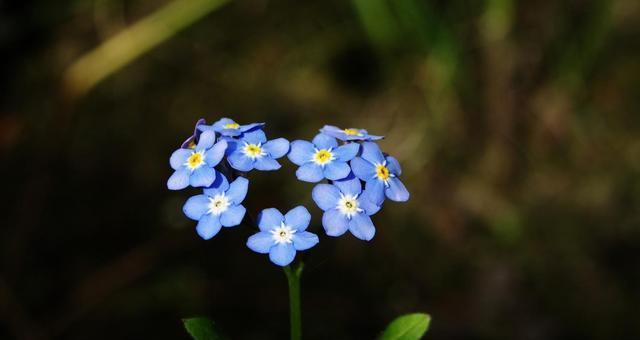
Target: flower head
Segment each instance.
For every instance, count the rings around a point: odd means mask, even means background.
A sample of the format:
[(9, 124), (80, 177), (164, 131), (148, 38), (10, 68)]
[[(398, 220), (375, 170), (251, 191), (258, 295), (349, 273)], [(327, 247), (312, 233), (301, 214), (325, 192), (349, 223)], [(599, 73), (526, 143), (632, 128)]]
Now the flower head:
[(167, 182), (168, 188), (172, 190), (180, 190), (190, 185), (194, 187), (205, 187), (209, 186), (213, 183), (217, 176), (222, 176), (214, 168), (221, 160), (224, 155), (227, 148), (227, 141), (221, 140), (214, 144), (215, 140), (215, 133), (212, 131), (205, 131), (200, 136), (198, 142), (193, 149), (185, 149), (181, 148), (173, 152), (170, 158), (170, 165), (175, 170)]
[(410, 195), (403, 183), (398, 178), (401, 174), (401, 168), (399, 162), (393, 157), (384, 155), (376, 144), (372, 142), (365, 142), (362, 146), (362, 155), (353, 159), (350, 164), (353, 172), (357, 177), (366, 182), (366, 188), (370, 193), (373, 200), (376, 204), (381, 204), (384, 200), (385, 195), (391, 200), (400, 202), (407, 201)]
[(343, 141), (363, 141), (378, 140), (383, 138), (385, 136), (371, 135), (364, 129), (350, 128), (342, 129), (338, 127), (330, 125), (326, 125), (319, 131), (322, 133), (335, 138), (339, 139)]
[(186, 149), (194, 149), (198, 141), (201, 131), (199, 130), (199, 126), (204, 124), (206, 123), (205, 119), (201, 118), (196, 122), (193, 135), (188, 138), (181, 144), (181, 148)]
[(244, 199), (247, 193), (248, 185), (248, 180), (240, 176), (230, 184), (224, 176), (220, 174), (212, 186), (203, 190), (203, 194), (190, 197), (183, 207), (183, 211), (187, 217), (197, 221), (196, 231), (203, 239), (208, 240), (217, 234), (220, 230), (222, 226), (227, 227), (231, 227), (239, 225), (244, 217), (246, 209), (240, 204)]
[(315, 186), (312, 192), (312, 196), (318, 207), (324, 211), (322, 223), (327, 235), (332, 236), (339, 236), (343, 234), (348, 230), (357, 238), (368, 241), (374, 237), (375, 233), (375, 228), (370, 217), (381, 208), (370, 200), (368, 190), (362, 191), (360, 180), (351, 175), (346, 179), (338, 181), (334, 181), (333, 184), (319, 184)]
[(316, 245), (319, 241), (317, 235), (309, 232), (305, 231), (309, 224), (311, 217), (307, 209), (303, 206), (297, 206), (288, 212), (283, 216), (277, 209), (273, 208), (264, 209), (258, 216), (258, 224), (260, 231), (250, 237), (247, 242), (247, 246), (252, 250), (258, 253), (264, 254), (268, 253), (271, 261), (275, 264), (281, 266), (285, 266), (291, 263), (294, 259), (297, 251), (301, 251), (306, 250)]
[(245, 133), (237, 140), (233, 139), (229, 139), (228, 158), (229, 163), (234, 169), (245, 172), (255, 169), (266, 171), (279, 169), (282, 166), (275, 160), (286, 154), (289, 150), (289, 143), (286, 139), (280, 138), (268, 141), (262, 129)]
[(200, 125), (198, 128), (202, 131), (212, 130), (218, 133), (222, 136), (229, 137), (233, 137), (242, 135), (244, 133), (258, 129), (264, 126), (264, 123), (253, 123), (245, 125), (241, 125), (237, 123), (231, 119), (227, 118), (223, 118), (210, 125)]
[(291, 150), (288, 157), (293, 163), (300, 166), (296, 172), (297, 179), (308, 182), (318, 182), (324, 178), (331, 180), (337, 180), (345, 178), (349, 175), (351, 171), (347, 162), (355, 157), (360, 149), (360, 145), (356, 143), (350, 143), (340, 146), (335, 138), (329, 136), (324, 134), (319, 134), (310, 142), (301, 140), (297, 140), (291, 143)]

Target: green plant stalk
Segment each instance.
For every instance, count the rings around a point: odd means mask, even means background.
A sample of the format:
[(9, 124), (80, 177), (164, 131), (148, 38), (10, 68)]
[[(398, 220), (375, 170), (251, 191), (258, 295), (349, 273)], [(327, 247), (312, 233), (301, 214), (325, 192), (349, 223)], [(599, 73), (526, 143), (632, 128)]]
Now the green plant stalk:
[(289, 266), (284, 267), (284, 270), (287, 277), (289, 292), (290, 314), (290, 336), (291, 340), (300, 340), (302, 331), (301, 324), (300, 283), (300, 279), (304, 265), (301, 261), (294, 270)]

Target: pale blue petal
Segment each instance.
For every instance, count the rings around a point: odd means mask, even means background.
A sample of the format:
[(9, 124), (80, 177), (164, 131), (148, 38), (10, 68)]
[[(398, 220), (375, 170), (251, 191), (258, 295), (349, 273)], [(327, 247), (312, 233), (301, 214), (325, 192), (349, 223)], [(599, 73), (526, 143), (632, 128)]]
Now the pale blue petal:
[(263, 146), (263, 150), (267, 152), (272, 158), (276, 159), (286, 155), (289, 150), (289, 141), (284, 138), (279, 138), (266, 142)]
[(225, 176), (221, 173), (217, 171), (216, 172), (216, 177), (213, 183), (208, 187), (203, 190), (204, 194), (209, 196), (212, 197), (221, 192), (224, 192), (228, 190), (229, 186), (229, 184)]
[(313, 144), (307, 141), (301, 140), (296, 140), (291, 143), (290, 153), (289, 151), (288, 157), (293, 163), (300, 166), (311, 161), (313, 155), (315, 151)]
[(183, 211), (185, 215), (191, 219), (196, 220), (200, 220), (205, 213), (209, 210), (209, 198), (205, 195), (197, 195), (189, 198), (185, 203), (183, 207)]
[(173, 190), (178, 190), (186, 188), (189, 184), (189, 180), (191, 172), (188, 168), (183, 167), (176, 170), (170, 177), (167, 182), (168, 189)]
[(254, 164), (254, 168), (258, 170), (265, 171), (269, 171), (278, 170), (281, 166), (278, 161), (277, 161), (269, 156), (264, 156), (257, 159), (256, 160)]
[(245, 132), (251, 131), (258, 128), (262, 128), (265, 124), (266, 123), (250, 123), (252, 124), (248, 124), (240, 126), (240, 131)]
[(228, 124), (236, 124), (234, 123), (236, 122), (231, 119), (224, 117), (226, 118), (222, 118), (214, 123), (213, 123), (212, 127), (217, 131), (219, 132), (225, 129), (224, 126)]
[(365, 214), (355, 214), (349, 222), (349, 229), (352, 234), (359, 239), (367, 241), (371, 240), (374, 236), (376, 231), (372, 221), (370, 217)]
[(196, 145), (195, 150), (198, 151), (205, 150), (211, 148), (214, 144), (216, 136), (215, 137), (215, 132), (210, 130), (209, 130), (202, 132), (202, 133), (199, 138), (198, 144)]
[(319, 149), (327, 149), (334, 148), (338, 146), (337, 140), (333, 137), (321, 133), (317, 135), (316, 135), (312, 141), (313, 144)]
[(365, 187), (365, 191), (368, 195), (370, 200), (375, 204), (380, 205), (383, 203), (385, 195), (385, 187), (384, 182), (377, 179), (371, 179), (366, 182)]
[(322, 221), (323, 226), (327, 235), (332, 236), (340, 236), (344, 234), (348, 230), (349, 226), (349, 221), (346, 216), (341, 213), (336, 209), (330, 209), (323, 214)]
[(239, 177), (231, 183), (228, 190), (227, 189), (226, 195), (231, 202), (235, 204), (239, 204), (245, 199), (248, 189), (248, 185), (249, 181), (243, 177)]
[(282, 266), (286, 266), (290, 264), (294, 260), (296, 253), (296, 251), (293, 244), (287, 243), (282, 244), (278, 244), (272, 247), (269, 252), (269, 257), (272, 262), (277, 265)]
[(231, 153), (227, 158), (229, 163), (234, 169), (245, 172), (252, 170), (254, 167), (254, 161), (248, 157), (238, 150), (238, 151)]
[(372, 142), (364, 142), (362, 145), (362, 155), (361, 157), (373, 164), (382, 164), (384, 161), (384, 157), (379, 147), (376, 143)]
[(258, 216), (257, 219), (258, 226), (261, 231), (269, 231), (273, 229), (281, 226), (281, 222), (284, 220), (284, 216), (275, 208), (268, 208), (261, 211)]
[(296, 175), (299, 180), (313, 183), (318, 182), (324, 178), (323, 170), (320, 166), (314, 163), (307, 163), (298, 168), (296, 172)]
[(297, 206), (285, 214), (284, 218), (285, 224), (296, 230), (300, 231), (304, 231), (308, 226), (311, 220), (311, 216), (307, 209), (303, 206)]
[(344, 131), (336, 126), (329, 125), (325, 125), (324, 127), (320, 129), (320, 132), (331, 135), (331, 133), (343, 133)]
[(205, 162), (211, 167), (217, 166), (225, 154), (226, 148), (227, 150), (228, 145), (227, 141), (223, 139), (218, 142), (214, 144), (212, 148), (205, 152)]
[(344, 162), (332, 161), (324, 166), (323, 173), (324, 177), (331, 180), (338, 180), (345, 179), (350, 174), (351, 170), (348, 164)]
[(294, 233), (292, 239), (295, 250), (301, 251), (309, 249), (319, 243), (318, 236), (312, 233), (304, 231), (306, 232)]
[(206, 214), (201, 218), (196, 227), (196, 230), (199, 236), (206, 240), (210, 239), (214, 236), (219, 232), (221, 228), (221, 224), (219, 220), (219, 217), (211, 214)]
[(332, 152), (338, 161), (346, 162), (354, 158), (358, 153), (360, 149), (360, 144), (356, 143), (349, 143), (338, 147)]
[(175, 151), (171, 154), (170, 160), (170, 164), (173, 169), (176, 170), (184, 165), (193, 152), (191, 149), (179, 149)]
[(259, 232), (249, 237), (246, 244), (248, 248), (249, 248), (255, 252), (263, 254), (267, 254), (273, 245), (276, 245), (272, 236), (269, 232)]
[(253, 144), (264, 143), (267, 141), (265, 133), (261, 130), (254, 130), (256, 131), (247, 132), (243, 134), (242, 139), (243, 140), (250, 144)]
[(395, 175), (400, 176), (402, 173), (401, 167), (397, 159), (391, 156), (387, 156), (386, 159), (387, 163), (387, 167), (391, 173)]
[(194, 187), (207, 187), (211, 185), (214, 181), (216, 177), (216, 171), (212, 168), (206, 166), (202, 166), (192, 171), (190, 178), (190, 185)]
[(367, 134), (367, 139), (370, 140), (380, 140), (384, 138), (384, 136), (379, 135), (375, 135)]
[(239, 225), (242, 221), (245, 215), (246, 210), (244, 206), (240, 205), (232, 205), (225, 211), (220, 215), (220, 221), (223, 226), (227, 227), (231, 227)]
[(361, 179), (361, 180), (368, 181), (376, 177), (375, 167), (373, 164), (359, 157), (355, 157), (357, 158), (352, 159), (350, 163), (352, 171), (353, 171), (354, 175)]
[(222, 136), (228, 136), (233, 137), (238, 136), (243, 132), (238, 129), (231, 129), (227, 128), (219, 131)]
[(360, 180), (351, 174), (346, 178), (342, 180), (337, 180), (332, 183), (345, 194), (358, 195), (361, 193), (362, 188)]
[(403, 202), (408, 200), (410, 196), (409, 192), (401, 181), (397, 178), (390, 178), (388, 182), (389, 186), (385, 189), (385, 193), (388, 198), (393, 201), (399, 202)]
[(359, 197), (358, 196), (359, 207), (363, 209), (368, 216), (373, 215), (379, 211), (381, 207), (381, 205), (384, 200), (384, 194), (382, 194), (382, 200), (378, 203), (379, 198), (372, 197), (371, 190), (365, 189)]
[(312, 197), (315, 202), (319, 208), (325, 211), (336, 207), (339, 199), (340, 199), (340, 190), (333, 185), (327, 184), (317, 184), (312, 191)]

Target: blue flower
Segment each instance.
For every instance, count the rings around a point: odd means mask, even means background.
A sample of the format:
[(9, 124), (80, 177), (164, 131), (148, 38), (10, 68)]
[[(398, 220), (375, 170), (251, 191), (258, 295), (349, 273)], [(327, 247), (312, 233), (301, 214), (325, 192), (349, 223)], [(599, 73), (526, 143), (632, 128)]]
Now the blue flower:
[(202, 131), (212, 130), (218, 133), (223, 136), (229, 137), (233, 137), (238, 136), (244, 133), (263, 127), (266, 124), (262, 123), (254, 123), (245, 125), (241, 125), (237, 123), (231, 119), (227, 118), (223, 118), (210, 125), (202, 125), (198, 127)]
[(375, 228), (370, 217), (381, 208), (370, 200), (367, 190), (362, 191), (360, 180), (351, 175), (347, 179), (333, 182), (333, 184), (319, 184), (315, 186), (312, 192), (313, 199), (316, 203), (324, 212), (322, 219), (322, 223), (327, 235), (332, 236), (339, 236), (343, 234), (348, 230), (357, 238), (368, 241), (374, 237), (375, 233)]
[(352, 128), (342, 129), (335, 126), (329, 125), (325, 125), (320, 131), (320, 132), (343, 141), (366, 141), (383, 139), (385, 136), (372, 135), (368, 134), (367, 130), (361, 129)]
[(318, 182), (324, 178), (331, 180), (338, 180), (346, 178), (351, 172), (350, 168), (347, 162), (355, 157), (360, 149), (360, 145), (356, 143), (351, 143), (339, 146), (335, 138), (323, 134), (319, 134), (310, 142), (301, 140), (297, 140), (291, 143), (291, 150), (288, 157), (293, 163), (300, 166), (296, 172), (297, 179), (308, 182)]
[(281, 166), (275, 159), (282, 157), (289, 151), (289, 143), (286, 139), (282, 138), (275, 139), (267, 142), (266, 136), (262, 130), (257, 130), (245, 133), (241, 136), (239, 140), (229, 140), (229, 147), (227, 151), (228, 156), (227, 159), (229, 163), (234, 169), (245, 172), (255, 169), (266, 171), (279, 169)]
[(167, 181), (168, 188), (172, 190), (180, 190), (190, 185), (194, 187), (206, 187), (211, 185), (219, 174), (213, 167), (217, 165), (223, 157), (227, 148), (227, 141), (221, 140), (214, 144), (215, 140), (215, 133), (212, 131), (205, 131), (200, 136), (197, 145), (192, 149), (179, 149), (173, 152), (170, 158), (170, 165), (175, 171)]
[(399, 163), (394, 157), (388, 156), (385, 157), (376, 144), (372, 142), (365, 142), (362, 146), (362, 153), (360, 157), (354, 158), (351, 162), (352, 171), (357, 177), (366, 182), (366, 190), (370, 191), (371, 196), (374, 202), (379, 205), (384, 201), (384, 196), (393, 201), (401, 202), (409, 200), (410, 195), (406, 188), (398, 178), (401, 174), (401, 168)]
[(288, 212), (283, 216), (277, 209), (273, 208), (264, 209), (258, 216), (258, 224), (260, 231), (250, 237), (247, 242), (247, 246), (252, 250), (258, 253), (264, 254), (268, 253), (271, 261), (275, 264), (281, 266), (285, 266), (291, 263), (294, 259), (297, 251), (301, 251), (309, 249), (317, 244), (319, 240), (316, 234), (305, 231), (311, 221), (311, 216), (308, 211), (304, 206), (297, 206)]
[(186, 149), (194, 149), (198, 141), (201, 131), (199, 130), (199, 126), (204, 124), (206, 123), (205, 119), (201, 118), (196, 122), (193, 135), (188, 138), (181, 144), (181, 148)]
[(203, 190), (203, 194), (190, 197), (183, 207), (183, 211), (187, 217), (197, 221), (196, 231), (203, 239), (208, 240), (217, 234), (220, 230), (222, 226), (227, 227), (231, 227), (239, 225), (243, 219), (246, 211), (245, 207), (240, 204), (244, 199), (247, 193), (248, 185), (248, 180), (240, 176), (230, 184), (224, 176), (220, 175), (212, 186)]

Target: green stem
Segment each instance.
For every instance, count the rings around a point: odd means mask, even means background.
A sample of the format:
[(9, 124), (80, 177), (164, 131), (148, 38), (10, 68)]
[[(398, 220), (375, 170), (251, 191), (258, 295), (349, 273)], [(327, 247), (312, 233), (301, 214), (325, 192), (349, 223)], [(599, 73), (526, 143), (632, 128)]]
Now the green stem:
[(289, 290), (290, 314), (290, 336), (291, 340), (301, 340), (301, 319), (300, 296), (300, 279), (304, 265), (301, 261), (294, 270), (289, 266), (284, 267), (284, 270), (287, 277)]

